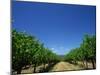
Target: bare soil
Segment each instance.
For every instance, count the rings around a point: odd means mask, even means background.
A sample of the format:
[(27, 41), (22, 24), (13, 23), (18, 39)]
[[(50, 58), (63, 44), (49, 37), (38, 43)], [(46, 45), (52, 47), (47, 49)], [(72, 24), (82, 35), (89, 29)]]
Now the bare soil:
[(51, 72), (56, 71), (65, 71), (74, 70), (78, 70), (83, 69), (83, 68), (77, 65), (69, 64), (71, 63), (61, 61), (61, 62), (58, 63), (50, 70)]
[[(59, 62), (52, 67), (50, 69), (48, 72), (57, 72), (66, 71), (70, 71), (81, 70), (85, 68), (81, 66), (79, 66), (83, 63), (82, 62), (78, 62), (79, 65), (76, 65), (72, 64), (68, 62), (60, 61), (62, 62)], [(21, 74), (32, 74), (34, 69), (33, 65), (32, 67), (31, 65), (30, 67), (22, 70)], [(39, 71), (43, 69), (43, 67), (45, 66), (41, 65), (37, 67), (36, 68), (36, 72), (39, 73)], [(91, 63), (88, 63), (89, 68), (93, 68), (92, 67)], [(45, 67), (48, 67), (48, 64), (46, 64)]]

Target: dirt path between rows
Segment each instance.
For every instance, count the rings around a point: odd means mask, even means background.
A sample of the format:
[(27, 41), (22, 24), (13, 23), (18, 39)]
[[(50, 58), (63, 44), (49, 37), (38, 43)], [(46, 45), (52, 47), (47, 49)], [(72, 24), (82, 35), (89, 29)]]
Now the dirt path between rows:
[(50, 71), (50, 72), (57, 71), (62, 71), (75, 70), (79, 70), (83, 68), (77, 65), (69, 64), (71, 63), (60, 61), (62, 62), (60, 62), (55, 65), (54, 66)]
[[(62, 61), (60, 62), (59, 62), (52, 67), (48, 72), (55, 72), (55, 71), (57, 72), (60, 71), (58, 72), (65, 71), (75, 70), (79, 70), (83, 69), (83, 68), (77, 65), (71, 64), (67, 62)], [(26, 73), (32, 74), (34, 69), (34, 67), (30, 67), (27, 69), (21, 70), (23, 71), (20, 73), (24, 74), (28, 74)], [(42, 67), (43, 69), (43, 65), (40, 65), (42, 66), (38, 66), (36, 69), (37, 74), (38, 72)]]

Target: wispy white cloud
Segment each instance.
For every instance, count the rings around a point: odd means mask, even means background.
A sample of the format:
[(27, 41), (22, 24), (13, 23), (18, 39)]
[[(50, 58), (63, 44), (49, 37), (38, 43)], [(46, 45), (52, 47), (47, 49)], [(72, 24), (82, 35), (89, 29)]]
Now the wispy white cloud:
[(53, 52), (59, 54), (60, 55), (67, 54), (70, 50), (70, 48), (66, 48), (62, 46), (58, 46), (60, 47), (54, 47), (50, 48)]

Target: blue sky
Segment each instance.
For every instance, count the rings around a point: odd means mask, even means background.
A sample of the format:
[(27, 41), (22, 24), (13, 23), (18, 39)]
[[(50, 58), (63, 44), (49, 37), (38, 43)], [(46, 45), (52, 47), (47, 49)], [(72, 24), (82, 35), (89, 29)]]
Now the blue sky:
[(96, 7), (94, 6), (86, 6), (78, 5), (62, 4), (58, 4), (52, 3), (54, 4), (48, 3), (31, 2), (27, 2), (13, 1), (12, 6), (12, 20), (13, 18), (12, 28), (13, 28), (19, 31), (25, 31), (27, 33), (37, 37), (40, 41), (44, 43), (45, 47), (52, 49), (52, 51), (56, 53), (61, 55), (65, 54), (70, 51), (70, 49), (74, 48), (79, 47), (79, 46), (82, 41), (82, 39), (85, 34), (89, 34), (91, 35), (97, 33), (95, 32), (96, 20), (95, 22), (96, 16)]

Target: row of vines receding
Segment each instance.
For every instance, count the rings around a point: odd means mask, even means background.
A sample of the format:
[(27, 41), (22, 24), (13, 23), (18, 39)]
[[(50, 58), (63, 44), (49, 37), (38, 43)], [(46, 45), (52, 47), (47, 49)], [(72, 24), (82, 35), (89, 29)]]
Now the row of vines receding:
[(82, 66), (86, 68), (84, 69), (88, 69), (88, 62), (92, 63), (93, 69), (97, 68), (96, 67), (96, 36), (94, 35), (89, 36), (91, 35), (85, 35), (83, 39), (83, 42), (81, 43), (79, 48), (75, 48), (71, 50), (68, 54), (65, 55), (65, 61), (67, 61), (71, 63), (78, 64), (79, 61), (83, 62)]
[(47, 48), (43, 47), (45, 46), (37, 40), (36, 37), (28, 35), (28, 34), (20, 32), (18, 32), (15, 30), (13, 30), (12, 33), (12, 68), (15, 72), (16, 70), (18, 74), (20, 74), (23, 67), (24, 67), (28, 65), (33, 65), (34, 67), (34, 71), (32, 72), (36, 72), (36, 67), (40, 65), (44, 65), (44, 70), (45, 68), (45, 64), (51, 65), (57, 63), (59, 61), (59, 57), (57, 55)]

